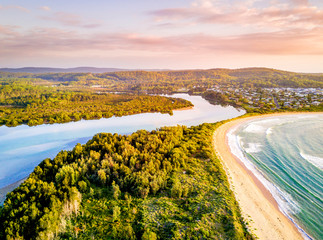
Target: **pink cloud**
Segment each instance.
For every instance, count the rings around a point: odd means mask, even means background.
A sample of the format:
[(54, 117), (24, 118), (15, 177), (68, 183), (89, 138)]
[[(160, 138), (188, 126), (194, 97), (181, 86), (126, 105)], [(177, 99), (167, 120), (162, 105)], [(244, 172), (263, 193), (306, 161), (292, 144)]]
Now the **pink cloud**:
[(292, 3), (298, 5), (309, 5), (309, 1), (307, 0), (291, 0)]
[[(275, 55), (279, 56), (286, 55), (323, 55), (323, 30), (319, 28), (305, 31), (301, 29), (295, 30), (237, 35), (233, 35), (224, 37), (202, 34), (194, 34), (163, 37), (142, 35), (133, 33), (103, 33), (88, 35), (82, 35), (75, 31), (64, 31), (53, 27), (48, 29), (35, 29), (24, 34), (17, 34), (7, 33), (8, 35), (1, 38), (0, 55), (5, 56), (6, 54), (17, 55), (44, 53), (53, 54), (71, 54), (84, 51), (106, 53), (113, 51), (117, 51), (136, 52), (140, 57), (140, 53), (161, 54), (161, 53), (170, 54), (206, 55), (223, 53), (228, 54), (240, 53), (249, 54), (256, 54)], [(0, 31), (6, 33), (7, 29), (1, 30)]]
[(261, 8), (255, 6), (253, 1), (240, 2), (240, 4), (227, 5), (225, 4), (216, 4), (212, 1), (206, 1), (208, 0), (196, 3), (189, 7), (183, 8), (173, 8), (157, 10), (151, 13), (159, 24), (163, 21), (185, 21), (191, 23), (193, 22), (197, 24), (213, 24), (217, 25), (230, 24), (239, 26), (244, 25), (249, 25), (259, 27), (269, 28), (279, 30), (290, 29), (291, 27), (300, 28), (311, 28), (323, 25), (323, 10), (317, 8), (317, 7), (309, 5), (308, 0), (292, 0), (293, 5), (281, 4), (273, 4), (269, 6)]
[(56, 12), (49, 16), (46, 16), (42, 17), (42, 19), (47, 20), (55, 21), (60, 23), (64, 25), (75, 26), (81, 25), (82, 21), (81, 22), (81, 17), (77, 15), (63, 12)]
[(53, 21), (65, 26), (81, 27), (86, 28), (95, 28), (101, 26), (101, 24), (97, 23), (85, 23), (85, 22), (82, 17), (78, 15), (65, 12), (55, 12), (49, 16), (45, 16), (41, 17), (41, 19), (46, 20)]
[(40, 9), (46, 11), (50, 11), (51, 10), (50, 7), (46, 6), (42, 6), (41, 8), (40, 6)]
[(15, 37), (19, 36), (19, 33), (16, 31), (15, 30), (20, 28), (18, 26), (14, 26), (10, 25), (11, 26), (5, 25), (0, 25), (0, 36), (2, 35), (6, 37)]
[(17, 10), (25, 12), (30, 12), (30, 10), (24, 7), (17, 5), (10, 5), (4, 6), (0, 5), (0, 10), (16, 9)]

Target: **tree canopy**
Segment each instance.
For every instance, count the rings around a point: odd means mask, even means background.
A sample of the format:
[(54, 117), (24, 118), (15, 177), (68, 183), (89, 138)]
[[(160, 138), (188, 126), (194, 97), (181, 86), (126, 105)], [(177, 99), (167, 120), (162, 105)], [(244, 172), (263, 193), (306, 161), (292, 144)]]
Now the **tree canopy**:
[(248, 239), (252, 239), (241, 216), (238, 205), (230, 188), (225, 173), (210, 144), (215, 124), (204, 124), (199, 126), (188, 128), (184, 126), (166, 127), (151, 132), (140, 130), (128, 136), (106, 133), (96, 135), (84, 145), (78, 144), (70, 151), (62, 151), (53, 159), (45, 159), (34, 171), (25, 182), (8, 195), (3, 207), (0, 211), (0, 239), (6, 239), (108, 239)]

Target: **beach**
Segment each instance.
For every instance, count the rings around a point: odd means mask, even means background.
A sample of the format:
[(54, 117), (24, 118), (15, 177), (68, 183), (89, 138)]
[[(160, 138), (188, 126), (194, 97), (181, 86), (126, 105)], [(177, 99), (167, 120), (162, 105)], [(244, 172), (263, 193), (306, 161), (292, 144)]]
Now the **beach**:
[(271, 194), (255, 176), (249, 169), (247, 169), (241, 161), (231, 153), (227, 138), (227, 134), (232, 128), (236, 127), (245, 122), (259, 118), (269, 117), (290, 114), (301, 114), (299, 113), (283, 113), (279, 114), (269, 114), (235, 119), (224, 124), (217, 128), (214, 134), (213, 142), (216, 153), (223, 165), (228, 177), (231, 187), (240, 206), (244, 218), (249, 223), (248, 228), (260, 239), (266, 239), (270, 240), (277, 239), (303, 239), (301, 234), (291, 220), (280, 211), (277, 203)]

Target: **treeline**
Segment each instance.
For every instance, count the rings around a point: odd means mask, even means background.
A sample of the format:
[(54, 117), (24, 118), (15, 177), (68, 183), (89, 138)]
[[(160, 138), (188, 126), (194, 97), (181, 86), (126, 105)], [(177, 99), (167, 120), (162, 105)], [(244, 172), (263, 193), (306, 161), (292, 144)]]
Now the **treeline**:
[(228, 105), (232, 105), (236, 103), (231, 101), (230, 100), (227, 95), (224, 94), (220, 92), (209, 91), (205, 91), (204, 93), (203, 91), (202, 97), (210, 102), (210, 103), (215, 104)]
[[(126, 71), (118, 72), (93, 74), (89, 73), (59, 73), (37, 74), (28, 74), (16, 73), (20, 77), (27, 77), (40, 78), (46, 80), (68, 82), (74, 84), (88, 85), (95, 84), (103, 84), (113, 86), (120, 83), (126, 89), (131, 89), (130, 84), (138, 84), (147, 89), (153, 86), (165, 87), (172, 86), (176, 87), (185, 86), (185, 87), (201, 85), (205, 86), (219, 84), (222, 86), (249, 87), (323, 87), (323, 74), (303, 74), (265, 68), (245, 68), (243, 69), (237, 69), (233, 70), (229, 69), (190, 70), (172, 71)], [(12, 73), (2, 73), (3, 76), (16, 76)]]
[(191, 70), (171, 71), (128, 71), (92, 74), (93, 73), (57, 73), (39, 74), (17, 73), (17, 76), (13, 73), (0, 73), (0, 77), (16, 76), (20, 78), (26, 77), (61, 82), (68, 85), (79, 86), (90, 86), (96, 84), (103, 85), (111, 90), (120, 90), (124, 91), (139, 90), (144, 90), (150, 92), (167, 92), (176, 91), (181, 88), (190, 88), (202, 86), (207, 88), (216, 85), (224, 87), (256, 88), (259, 87), (279, 87), (306, 88), (315, 87), (313, 88), (323, 87), (323, 74), (303, 74), (265, 68), (246, 68), (244, 69), (237, 69), (233, 70), (229, 69)]
[(8, 194), (5, 202), (0, 211), (0, 239), (158, 239), (253, 239), (242, 219), (238, 205), (231, 190), (225, 173), (210, 144), (215, 124), (205, 124), (189, 128), (184, 126), (166, 127), (150, 132), (141, 130), (128, 136), (106, 133), (98, 134), (85, 145), (76, 145), (72, 151), (62, 151), (53, 159), (47, 159), (37, 166), (28, 179), (12, 192)]
[(65, 90), (61, 90), (58, 88), (38, 85), (34, 85), (31, 79), (23, 79), (15, 80), (10, 79), (10, 81), (0, 81), (0, 125), (15, 126), (22, 124), (28, 124), (29, 126), (38, 125), (45, 123), (60, 123), (74, 121), (78, 121), (82, 119), (91, 119), (108, 118), (114, 116), (119, 116), (149, 112), (159, 112), (172, 114), (172, 110), (192, 106), (190, 102), (182, 99), (172, 98), (168, 98), (160, 96), (144, 96), (119, 94), (97, 93), (86, 91), (77, 92)]

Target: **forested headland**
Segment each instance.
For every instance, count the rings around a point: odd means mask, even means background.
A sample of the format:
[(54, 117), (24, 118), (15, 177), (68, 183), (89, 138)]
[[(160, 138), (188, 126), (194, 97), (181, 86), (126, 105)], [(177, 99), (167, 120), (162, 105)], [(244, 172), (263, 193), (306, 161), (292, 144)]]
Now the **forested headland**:
[(216, 124), (204, 124), (199, 126), (188, 128), (184, 126), (162, 128), (151, 132), (140, 130), (128, 136), (106, 133), (97, 134), (85, 145), (77, 144), (72, 151), (62, 151), (53, 159), (45, 159), (19, 187), (9, 194), (0, 212), (0, 239), (151, 239), (254, 239), (247, 229), (247, 225), (242, 219), (238, 204), (230, 187), (225, 173), (210, 144)]
[(37, 79), (14, 79), (10, 78), (0, 80), (0, 125), (15, 126), (22, 124), (28, 124), (29, 126), (38, 125), (45, 123), (63, 123), (65, 122), (94, 119), (107, 118), (114, 116), (121, 116), (149, 112), (159, 112), (172, 114), (172, 110), (192, 106), (191, 102), (181, 99), (146, 95), (142, 96), (131, 94), (98, 93), (86, 89), (74, 90), (58, 87), (47, 86), (48, 82)]

